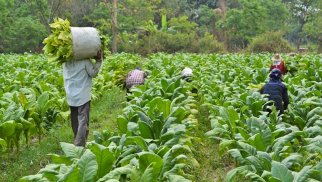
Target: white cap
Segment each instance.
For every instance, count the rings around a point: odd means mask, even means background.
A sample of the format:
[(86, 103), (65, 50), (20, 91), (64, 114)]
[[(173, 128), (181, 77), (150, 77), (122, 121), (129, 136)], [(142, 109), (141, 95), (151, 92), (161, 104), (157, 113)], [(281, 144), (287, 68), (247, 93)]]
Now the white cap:
[(192, 71), (193, 70), (188, 67), (186, 67), (182, 70), (181, 75), (182, 76), (192, 76), (193, 75)]

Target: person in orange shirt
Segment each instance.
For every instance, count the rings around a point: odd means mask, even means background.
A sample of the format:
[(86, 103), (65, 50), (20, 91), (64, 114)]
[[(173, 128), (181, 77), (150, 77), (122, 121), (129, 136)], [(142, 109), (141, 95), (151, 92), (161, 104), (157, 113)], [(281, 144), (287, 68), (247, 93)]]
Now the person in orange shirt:
[(284, 76), (287, 72), (288, 71), (285, 65), (285, 62), (284, 61), (279, 54), (275, 54), (272, 59), (272, 63), (270, 67), (270, 71), (272, 71), (274, 69), (279, 69)]

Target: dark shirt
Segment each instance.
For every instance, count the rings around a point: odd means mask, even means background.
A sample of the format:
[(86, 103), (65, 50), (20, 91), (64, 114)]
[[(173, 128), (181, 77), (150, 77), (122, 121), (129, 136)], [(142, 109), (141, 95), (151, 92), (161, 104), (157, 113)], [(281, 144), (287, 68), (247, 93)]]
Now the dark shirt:
[(289, 102), (288, 94), (286, 86), (281, 82), (279, 81), (271, 80), (266, 84), (264, 85), (261, 91), (261, 94), (268, 94), (269, 96), (269, 100), (273, 100), (275, 106), (280, 112), (281, 115), (283, 113), (285, 109), (287, 109)]

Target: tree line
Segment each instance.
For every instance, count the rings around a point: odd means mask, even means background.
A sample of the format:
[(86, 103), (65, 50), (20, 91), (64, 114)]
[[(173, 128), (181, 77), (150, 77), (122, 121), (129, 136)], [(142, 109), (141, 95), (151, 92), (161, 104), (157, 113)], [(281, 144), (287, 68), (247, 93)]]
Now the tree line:
[(98, 28), (101, 33), (110, 37), (110, 48), (115, 52), (125, 52), (136, 53), (145, 55), (156, 52), (166, 52), (170, 53), (179, 52), (209, 53), (216, 52), (238, 52), (242, 51), (257, 52), (292, 52), (304, 47), (313, 52), (322, 52), (322, 0), (0, 0), (0, 53), (41, 52), (43, 39), (50, 34), (49, 24), (57, 17), (70, 20), (72, 26), (89, 26)]

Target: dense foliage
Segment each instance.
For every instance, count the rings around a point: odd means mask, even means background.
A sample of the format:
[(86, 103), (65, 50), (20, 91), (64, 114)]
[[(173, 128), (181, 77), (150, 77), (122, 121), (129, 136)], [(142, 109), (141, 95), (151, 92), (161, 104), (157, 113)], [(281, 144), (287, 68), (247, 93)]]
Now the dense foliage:
[[(94, 132), (95, 140), (90, 142), (85, 149), (77, 147), (67, 143), (61, 143), (64, 155), (51, 155), (51, 162), (37, 174), (23, 177), (21, 181), (142, 181), (182, 181), (197, 180), (193, 172), (199, 165), (193, 154), (199, 150), (193, 144), (199, 140), (194, 136), (194, 131), (199, 124), (196, 116), (201, 108), (206, 108), (211, 126), (206, 135), (219, 143), (219, 150), (222, 155), (227, 153), (236, 161), (235, 166), (226, 176), (226, 181), (322, 181), (322, 175), (321, 137), (322, 131), (321, 92), (322, 86), (321, 56), (311, 55), (298, 55), (294, 57), (284, 56), (287, 66), (290, 71), (283, 79), (288, 87), (291, 106), (281, 117), (274, 108), (270, 115), (262, 109), (268, 101), (266, 96), (259, 94), (258, 90), (267, 80), (271, 55), (267, 54), (246, 55), (234, 54), (221, 55), (217, 54), (204, 55), (188, 54), (169, 55), (165, 54), (155, 54), (144, 60), (138, 56), (125, 54), (109, 57), (99, 77), (94, 85), (100, 89), (108, 87), (111, 82), (101, 82), (107, 78), (120, 86), (124, 79), (121, 75), (128, 69), (133, 68), (140, 62), (150, 75), (144, 85), (136, 87), (128, 97), (132, 99), (117, 120), (118, 126), (117, 131)], [(180, 79), (180, 72), (185, 65), (193, 68), (194, 74), (191, 84)], [(119, 75), (112, 71), (117, 69)], [(124, 64), (128, 59), (130, 64)]]
[[(308, 47), (310, 51), (322, 51), (322, 21), (321, 0), (204, 0), (200, 1), (184, 0), (142, 0), (138, 1), (128, 0), (118, 0), (118, 8), (117, 27), (118, 35), (117, 39), (119, 51), (143, 54), (147, 54), (160, 51), (169, 53), (176, 52), (194, 52), (203, 53), (227, 51), (240, 51), (246, 49), (256, 36), (263, 36), (268, 32), (281, 32), (281, 36), (292, 46), (298, 48), (302, 46)], [(93, 26), (99, 29), (101, 33), (109, 37), (113, 34), (111, 30), (112, 22), (111, 18), (113, 10), (112, 1), (94, 0), (67, 0), (36, 0), (32, 1), (12, 0), (0, 0), (0, 49), (0, 53), (16, 52), (41, 51), (41, 42), (50, 32), (49, 24), (53, 22), (54, 18), (59, 17), (70, 20), (72, 26)], [(273, 51), (261, 45), (260, 51)], [(283, 52), (288, 50), (282, 49), (274, 49), (274, 51)], [(266, 43), (265, 39), (262, 44)]]
[[(63, 124), (69, 117), (69, 108), (66, 101), (61, 65), (48, 64), (47, 57), (35, 55), (0, 55), (0, 87), (0, 155), (5, 152), (12, 152), (15, 146), (17, 154), (24, 140), (28, 148), (30, 143), (30, 139), (38, 136), (39, 143), (44, 134), (53, 128)], [(103, 63), (101, 74), (94, 80), (92, 91), (92, 101), (97, 100), (110, 88), (114, 85), (121, 85), (128, 71), (136, 67), (140, 60), (136, 57), (127, 56), (127, 59), (118, 59), (117, 65), (107, 61)], [(24, 139), (20, 138), (24, 135)]]

